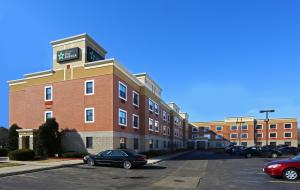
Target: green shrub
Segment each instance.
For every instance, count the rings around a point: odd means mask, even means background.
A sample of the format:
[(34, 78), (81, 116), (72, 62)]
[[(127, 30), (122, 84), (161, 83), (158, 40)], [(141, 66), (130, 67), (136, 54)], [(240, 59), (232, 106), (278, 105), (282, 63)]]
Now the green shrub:
[(77, 152), (66, 152), (62, 154), (62, 157), (65, 158), (82, 158), (87, 155), (87, 153)]
[(0, 147), (0, 157), (5, 157), (9, 154), (8, 153), (7, 149), (1, 149)]
[(14, 160), (23, 161), (33, 160), (35, 155), (33, 150), (25, 149), (20, 149), (22, 150), (17, 150), (9, 152), (9, 154), (8, 155), (10, 160)]

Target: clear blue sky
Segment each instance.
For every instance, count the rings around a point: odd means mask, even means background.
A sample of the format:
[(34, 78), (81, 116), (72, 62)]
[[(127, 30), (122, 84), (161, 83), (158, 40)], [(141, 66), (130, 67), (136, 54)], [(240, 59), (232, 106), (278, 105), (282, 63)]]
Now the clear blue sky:
[(252, 115), (259, 116), (258, 110), (265, 108), (276, 108), (276, 113), (271, 116), (278, 117), (300, 117), (300, 111), (300, 1), (257, 0), (217, 1), (183, 0), (179, 1), (169, 0), (133, 1), (129, 0), (85, 1), (28, 1), (0, 1), (0, 61), (1, 65), (0, 84), (0, 125), (8, 126), (8, 86), (6, 81), (21, 78), (23, 74), (50, 69), (52, 65), (52, 52), (49, 41), (81, 33), (87, 32), (108, 51), (108, 57), (115, 57), (132, 73), (146, 72), (154, 78), (164, 90), (163, 97), (166, 101), (176, 101), (183, 111), (189, 112), (192, 121), (221, 120), (228, 116)]

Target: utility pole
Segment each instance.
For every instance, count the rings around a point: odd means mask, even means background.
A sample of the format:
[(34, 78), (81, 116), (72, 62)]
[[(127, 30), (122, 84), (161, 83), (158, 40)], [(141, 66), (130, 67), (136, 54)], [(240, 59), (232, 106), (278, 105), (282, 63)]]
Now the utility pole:
[(265, 120), (266, 126), (266, 145), (268, 145), (269, 133), (269, 124), (268, 126), (269, 122), (269, 113), (272, 113), (276, 111), (272, 109), (273, 110), (261, 110), (260, 113), (266, 113), (266, 116), (264, 122)]
[(240, 138), (241, 135), (241, 130), (242, 124), (246, 123), (241, 120), (244, 118), (240, 117), (237, 117), (237, 119), (236, 123), (239, 128), (238, 129), (238, 145), (240, 145), (240, 143), (241, 139), (240, 141), (241, 137)]

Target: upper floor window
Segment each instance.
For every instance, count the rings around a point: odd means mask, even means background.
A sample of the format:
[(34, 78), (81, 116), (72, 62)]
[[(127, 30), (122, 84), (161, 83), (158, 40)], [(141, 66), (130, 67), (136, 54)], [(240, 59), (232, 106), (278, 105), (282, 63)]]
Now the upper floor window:
[(45, 118), (44, 116), (45, 120), (44, 118), (45, 122), (48, 118), (49, 119), (53, 118), (53, 112), (51, 111), (45, 111)]
[(132, 122), (132, 127), (135, 128), (139, 128), (139, 116), (134, 114), (133, 113)]
[(292, 128), (292, 124), (290, 123), (285, 123), (284, 125), (284, 129), (291, 129)]
[(154, 103), (150, 98), (148, 104), (149, 107), (149, 111), (153, 112)]
[(155, 121), (155, 132), (159, 132), (159, 121)]
[(256, 130), (262, 130), (263, 129), (263, 125), (261, 124), (257, 124), (255, 127)]
[(139, 105), (139, 93), (138, 93), (135, 91), (133, 91), (133, 105), (138, 107)]
[(119, 98), (123, 100), (127, 101), (127, 86), (121, 82), (119, 82)]
[(248, 133), (242, 133), (241, 136), (242, 139), (244, 139), (248, 138)]
[(223, 126), (216, 126), (216, 130), (218, 131), (222, 131), (223, 130)]
[(223, 139), (223, 135), (221, 134), (217, 134), (216, 137), (217, 140)]
[(203, 126), (204, 132), (205, 133), (211, 132), (210, 131), (210, 127), (208, 126), (204, 127)]
[(284, 138), (292, 138), (292, 133), (290, 132), (284, 132)]
[(170, 127), (168, 127), (167, 130), (167, 135), (170, 136)]
[(269, 138), (277, 138), (277, 133), (275, 132), (271, 133), (269, 133)]
[(163, 135), (167, 135), (166, 134), (167, 131), (165, 130), (167, 130), (165, 125), (164, 127), (163, 125)]
[(193, 127), (192, 130), (192, 132), (199, 132), (199, 131), (198, 127)]
[(263, 138), (263, 134), (261, 133), (256, 133), (256, 138)]
[(241, 130), (248, 130), (248, 125), (242, 125), (241, 128)]
[(153, 131), (153, 119), (149, 118), (149, 131)]
[(119, 110), (119, 125), (123, 126), (127, 126), (127, 111), (120, 109)]
[(235, 125), (231, 126), (230, 130), (231, 128), (231, 131), (234, 131), (238, 129), (239, 128)]
[(167, 121), (167, 112), (165, 111), (162, 112), (163, 117), (163, 121)]
[(231, 139), (236, 139), (238, 136), (238, 134), (236, 133), (231, 133), (230, 136)]
[(275, 124), (270, 124), (269, 127), (269, 129), (277, 129), (277, 125)]
[(94, 93), (94, 80), (87, 80), (89, 81), (85, 81), (85, 95), (93, 95)]
[(53, 94), (52, 96), (53, 92), (53, 87), (51, 86), (46, 86), (45, 89), (45, 101), (52, 101), (53, 99)]
[(167, 118), (169, 124), (170, 122), (170, 114), (167, 114)]
[(93, 123), (94, 121), (94, 108), (85, 108), (85, 123)]
[(159, 105), (156, 103), (154, 103), (155, 114), (156, 112), (157, 116), (159, 113)]

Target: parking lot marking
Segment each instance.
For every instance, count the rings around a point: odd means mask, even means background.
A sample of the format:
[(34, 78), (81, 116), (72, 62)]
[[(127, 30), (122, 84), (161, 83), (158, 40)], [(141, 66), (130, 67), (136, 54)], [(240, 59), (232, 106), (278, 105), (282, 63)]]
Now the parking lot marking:
[(300, 184), (300, 181), (285, 181), (279, 180), (281, 181), (269, 181), (267, 182), (276, 183), (282, 183), (295, 184)]

